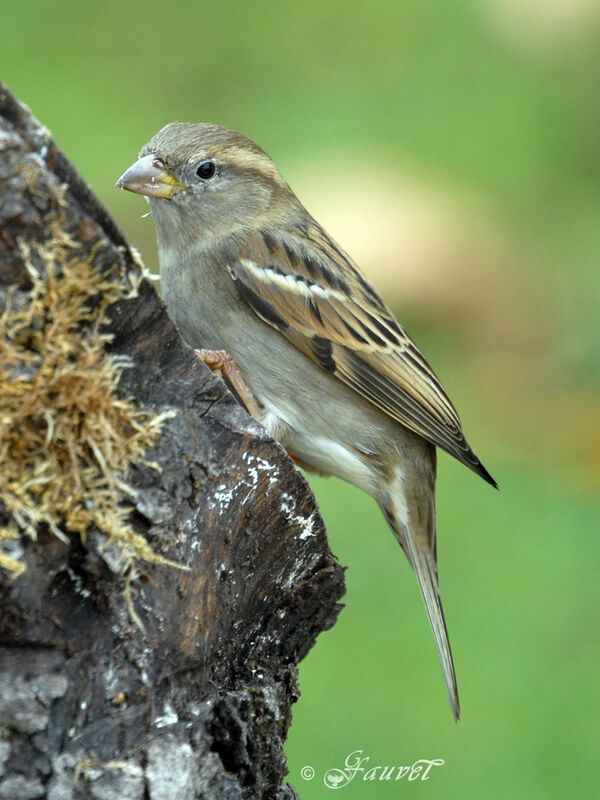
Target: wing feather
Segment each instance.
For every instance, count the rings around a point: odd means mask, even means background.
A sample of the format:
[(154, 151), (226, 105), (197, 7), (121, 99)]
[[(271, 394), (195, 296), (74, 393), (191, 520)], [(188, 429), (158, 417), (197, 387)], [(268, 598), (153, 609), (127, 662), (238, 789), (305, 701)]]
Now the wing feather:
[(255, 235), (246, 240), (237, 262), (230, 265), (230, 273), (240, 292), (259, 317), (278, 330), (314, 361), (398, 422), (450, 453), (495, 486), (495, 482), (469, 447), (463, 434), (459, 417), (436, 375), (385, 304), (350, 259), (314, 221), (304, 227), (302, 238), (289, 234), (279, 239), (265, 233)]

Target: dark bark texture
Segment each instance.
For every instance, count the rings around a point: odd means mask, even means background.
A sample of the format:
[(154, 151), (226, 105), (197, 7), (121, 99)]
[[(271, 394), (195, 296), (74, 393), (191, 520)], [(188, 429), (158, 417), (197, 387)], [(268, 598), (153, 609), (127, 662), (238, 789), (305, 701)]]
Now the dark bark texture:
[[(282, 746), (291, 720), (291, 706), (298, 696), (296, 666), (315, 642), (316, 635), (334, 625), (343, 591), (343, 572), (331, 555), (314, 497), (286, 454), (239, 405), (226, 388), (182, 341), (152, 285), (144, 278), (135, 297), (116, 301), (109, 309), (112, 352), (128, 356), (134, 365), (123, 372), (119, 389), (145, 409), (175, 409), (148, 456), (162, 468), (134, 467), (126, 478), (137, 491), (129, 522), (161, 556), (191, 568), (187, 572), (161, 564), (138, 563), (135, 576), (123, 577), (110, 547), (102, 547), (102, 531), (64, 543), (41, 525), (36, 540), (24, 537), (18, 546), (27, 571), (15, 579), (0, 575), (0, 800), (96, 798), (100, 800), (172, 800), (297, 797), (294, 788), (282, 782), (287, 770)], [(44, 129), (0, 83), (0, 300), (10, 285), (26, 291), (29, 281), (19, 243), (45, 243), (60, 228), (105, 270), (138, 268), (122, 233)]]

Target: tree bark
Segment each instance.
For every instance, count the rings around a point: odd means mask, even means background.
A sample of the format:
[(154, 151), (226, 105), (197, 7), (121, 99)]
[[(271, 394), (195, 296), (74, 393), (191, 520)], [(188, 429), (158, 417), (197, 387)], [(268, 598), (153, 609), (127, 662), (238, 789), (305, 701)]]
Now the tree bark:
[[(133, 296), (120, 298), (107, 308), (111, 339), (106, 356), (128, 356), (132, 367), (121, 371), (119, 396), (132, 397), (140, 408), (172, 412), (147, 456), (149, 463), (132, 466), (126, 479), (135, 491), (127, 523), (161, 557), (189, 569), (137, 560), (124, 575), (119, 552), (99, 523), (82, 536), (68, 531), (64, 542), (42, 523), (35, 540), (20, 530), (16, 540), (1, 542), (4, 553), (18, 558), (27, 568), (16, 578), (0, 573), (0, 799), (191, 800), (195, 798), (293, 798), (296, 790), (282, 782), (287, 770), (282, 746), (291, 720), (291, 705), (298, 697), (296, 666), (314, 643), (317, 635), (334, 624), (344, 589), (342, 568), (332, 558), (313, 494), (286, 454), (239, 405), (226, 388), (183, 343), (150, 282), (143, 278)], [(25, 266), (24, 250), (66, 235), (79, 259), (92, 259), (101, 270), (122, 280), (140, 268), (121, 232), (44, 129), (0, 83), (0, 300), (7, 301), (11, 285), (26, 298), (32, 279)], [(0, 498), (0, 526), (12, 522)], [(91, 302), (90, 327), (98, 303)]]

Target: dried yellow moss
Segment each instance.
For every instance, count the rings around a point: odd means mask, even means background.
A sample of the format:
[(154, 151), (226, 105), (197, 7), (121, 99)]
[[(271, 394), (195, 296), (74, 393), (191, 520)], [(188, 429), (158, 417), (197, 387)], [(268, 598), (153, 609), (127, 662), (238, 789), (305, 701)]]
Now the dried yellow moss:
[[(136, 493), (124, 480), (130, 465), (146, 463), (142, 455), (155, 442), (166, 415), (137, 409), (132, 399), (125, 398), (117, 392), (118, 379), (129, 363), (121, 356), (106, 355), (105, 346), (111, 337), (106, 328), (105, 310), (111, 303), (136, 291), (134, 285), (124, 288), (119, 278), (103, 275), (89, 260), (80, 260), (75, 247), (63, 231), (57, 230), (50, 243), (33, 251), (26, 245), (20, 245), (33, 285), (28, 297), (9, 291), (6, 306), (0, 318), (0, 511), (9, 523), (0, 528), (0, 540), (27, 536), (35, 538), (38, 526), (45, 523), (57, 537), (64, 539), (66, 530), (84, 535), (95, 524), (112, 541), (118, 542), (126, 564), (137, 558), (166, 562), (126, 523), (130, 509), (122, 505), (122, 498)], [(0, 566), (16, 576), (24, 569), (23, 564), (0, 550)]]

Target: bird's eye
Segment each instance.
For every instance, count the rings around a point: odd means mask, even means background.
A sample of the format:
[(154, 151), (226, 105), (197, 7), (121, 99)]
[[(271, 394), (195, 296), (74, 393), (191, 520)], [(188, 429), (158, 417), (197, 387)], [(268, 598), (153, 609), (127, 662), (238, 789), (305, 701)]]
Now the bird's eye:
[(198, 165), (196, 169), (196, 173), (198, 177), (204, 180), (207, 180), (213, 177), (216, 171), (216, 166), (215, 162), (211, 159), (203, 159)]

